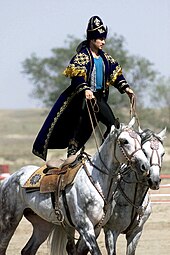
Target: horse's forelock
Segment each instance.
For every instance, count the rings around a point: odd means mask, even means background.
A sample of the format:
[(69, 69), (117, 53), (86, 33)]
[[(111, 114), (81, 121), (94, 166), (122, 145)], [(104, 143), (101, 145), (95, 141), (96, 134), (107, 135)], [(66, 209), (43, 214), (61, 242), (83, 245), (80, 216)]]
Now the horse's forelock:
[(144, 131), (140, 134), (142, 143), (143, 144), (148, 141), (152, 138), (154, 138), (154, 137), (160, 141), (162, 144), (162, 142), (159, 136), (157, 136), (154, 132), (149, 129), (144, 129), (146, 130), (142, 130)]
[(149, 140), (150, 140), (154, 133), (149, 129), (145, 129), (145, 131), (144, 129), (142, 133), (140, 133), (142, 144)]

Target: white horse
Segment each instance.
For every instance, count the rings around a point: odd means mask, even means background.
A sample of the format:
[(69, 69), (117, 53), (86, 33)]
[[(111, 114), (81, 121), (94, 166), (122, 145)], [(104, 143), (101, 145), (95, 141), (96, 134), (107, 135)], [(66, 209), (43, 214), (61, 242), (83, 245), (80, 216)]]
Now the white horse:
[(43, 194), (38, 191), (29, 193), (22, 187), (26, 181), (38, 168), (37, 166), (26, 166), (17, 171), (4, 181), (0, 188), (0, 255), (5, 255), (10, 240), (23, 215), (33, 224), (33, 232), (32, 236), (20, 254), (27, 255), (34, 255), (40, 246), (54, 229), (57, 234), (56, 239), (52, 241), (52, 249), (51, 254), (60, 255), (66, 254), (66, 245), (67, 239), (73, 240), (75, 228), (83, 239), (91, 254), (97, 255), (101, 255), (99, 247), (97, 243), (95, 229), (106, 224), (110, 216), (111, 210), (111, 202), (112, 194), (116, 187), (116, 182), (117, 174), (120, 164), (125, 164), (130, 163), (131, 167), (136, 171), (137, 175), (146, 175), (149, 168), (149, 163), (141, 148), (141, 138), (132, 128), (134, 122), (133, 118), (129, 125), (123, 125), (118, 129), (113, 127), (111, 132), (99, 150), (91, 159), (87, 159), (79, 171), (72, 185), (68, 186), (59, 198), (58, 205), (64, 218), (64, 222), (58, 222), (54, 208), (51, 201), (51, 194)]
[[(161, 166), (164, 154), (163, 140), (165, 137), (166, 129), (162, 130), (159, 134), (154, 134), (151, 130), (147, 129), (143, 132), (140, 128), (140, 133), (142, 140), (142, 149), (147, 157), (150, 163), (150, 170), (148, 176), (140, 176), (135, 172), (125, 165), (121, 167), (119, 174), (119, 178), (117, 182), (117, 187), (114, 193), (114, 197), (112, 201), (112, 214), (109, 220), (104, 227), (106, 248), (109, 255), (116, 255), (116, 247), (117, 239), (120, 234), (125, 234), (127, 241), (127, 246), (126, 255), (135, 255), (136, 248), (142, 232), (144, 224), (150, 216), (151, 212), (151, 205), (149, 201), (149, 196), (147, 192), (149, 188), (156, 190), (159, 189), (160, 179), (160, 174)], [(77, 249), (81, 255), (85, 255), (88, 253), (88, 249), (81, 238), (77, 244)], [(98, 229), (97, 236), (100, 232), (100, 229)]]
[(144, 177), (142, 181), (138, 179), (134, 172), (126, 170), (127, 171), (125, 175), (120, 177), (117, 189), (117, 193), (114, 199), (115, 205), (113, 209), (112, 216), (104, 227), (106, 247), (109, 255), (116, 255), (116, 245), (117, 239), (120, 234), (126, 234), (127, 246), (126, 255), (135, 255), (136, 248), (139, 240), (141, 236), (144, 225), (151, 213), (151, 204), (149, 200), (149, 195), (147, 192), (149, 188), (156, 190), (159, 189), (160, 179), (160, 174), (161, 166), (164, 154), (164, 148), (162, 143), (165, 136), (166, 129), (162, 130), (159, 134), (154, 134), (151, 130), (147, 129), (141, 133), (142, 141), (142, 148), (148, 159), (150, 163), (150, 170), (149, 179)]

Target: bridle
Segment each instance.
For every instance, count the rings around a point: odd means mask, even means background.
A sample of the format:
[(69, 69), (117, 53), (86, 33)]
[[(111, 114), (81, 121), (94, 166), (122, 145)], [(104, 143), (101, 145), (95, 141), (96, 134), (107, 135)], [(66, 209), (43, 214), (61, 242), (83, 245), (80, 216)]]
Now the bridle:
[[(150, 167), (154, 166), (158, 166), (161, 171), (161, 160), (159, 154), (158, 155), (159, 143), (160, 142), (156, 137), (152, 137), (154, 138), (151, 138), (150, 143), (150, 147), (152, 150), (152, 152), (150, 160)], [(156, 153), (158, 161), (157, 159), (157, 163), (154, 163), (153, 161), (154, 153)]]
[[(141, 142), (139, 141), (137, 133), (133, 130), (129, 128), (125, 128), (122, 132), (129, 132), (127, 133), (131, 136), (130, 137), (134, 139), (135, 145), (135, 150), (129, 155), (126, 149), (121, 143), (121, 139), (119, 139), (119, 137), (121, 133), (120, 133), (115, 141), (115, 143), (117, 143), (120, 149), (123, 154), (123, 155), (126, 159), (129, 165), (130, 163), (131, 165), (132, 159), (133, 158), (135, 153), (140, 150), (142, 150), (141, 146)], [(116, 152), (115, 151), (114, 155), (116, 159)], [(116, 146), (115, 145), (115, 149), (116, 151)], [(141, 147), (136, 146), (138, 145)]]
[[(123, 177), (123, 175), (120, 175), (120, 179), (118, 181), (118, 187), (121, 193), (128, 203), (131, 204), (132, 207), (136, 209), (136, 213), (137, 213), (132, 220), (131, 224), (129, 226), (124, 232), (125, 233), (127, 233), (129, 229), (133, 226), (134, 221), (137, 216), (138, 213), (139, 217), (139, 220), (138, 218), (137, 224), (139, 224), (142, 216), (149, 202), (149, 200), (145, 206), (144, 208), (142, 204), (144, 200), (144, 199), (149, 188), (148, 184), (146, 187), (147, 187), (145, 191), (141, 200), (141, 203), (138, 205), (135, 204), (135, 201), (131, 201), (127, 195), (125, 193), (120, 184), (121, 180), (125, 182), (126, 183), (135, 183), (126, 181)], [(142, 140), (142, 145), (149, 141), (150, 143), (150, 147), (152, 150), (151, 156), (150, 159), (150, 167), (154, 166), (158, 166), (161, 171), (161, 160), (159, 154), (158, 155), (159, 143), (163, 144), (162, 143), (162, 141), (152, 133), (150, 136), (144, 139), (143, 137)], [(158, 159), (157, 163), (154, 163), (153, 161), (153, 157), (156, 152), (156, 154)], [(142, 182), (137, 181), (136, 184), (137, 185)], [(136, 186), (136, 193), (137, 191), (137, 187), (139, 186)], [(144, 185), (145, 187), (145, 183), (144, 181)]]
[[(152, 151), (151, 153), (150, 160), (150, 169), (153, 166), (158, 166), (159, 168), (159, 170), (160, 172), (162, 167), (161, 164), (162, 161), (158, 152), (160, 143), (162, 144), (162, 141), (158, 138), (152, 133), (149, 137), (146, 138), (142, 138), (142, 146), (147, 142), (151, 143), (150, 144), (150, 147)], [(129, 171), (129, 167), (125, 167), (126, 171), (124, 169), (123, 172), (120, 172), (120, 176), (122, 177), (126, 175)], [(153, 159), (155, 152), (157, 157), (157, 162), (154, 162), (154, 159)], [(135, 183), (133, 182), (129, 182), (125, 180), (124, 179), (123, 177), (123, 181), (125, 181), (127, 183)], [(142, 181), (139, 181), (137, 177), (136, 175), (137, 181), (136, 183), (140, 182)], [(149, 178), (149, 175), (148, 176)]]

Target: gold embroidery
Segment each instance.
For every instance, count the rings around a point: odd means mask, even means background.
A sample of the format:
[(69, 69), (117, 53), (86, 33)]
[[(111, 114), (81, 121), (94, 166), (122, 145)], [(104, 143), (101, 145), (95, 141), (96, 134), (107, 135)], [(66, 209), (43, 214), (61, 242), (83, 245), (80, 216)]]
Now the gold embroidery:
[(111, 56), (107, 53), (104, 53), (105, 56), (108, 61), (112, 63), (116, 63), (115, 59), (111, 58), (113, 57)]
[(89, 56), (84, 53), (80, 53), (76, 55), (73, 61), (73, 63), (68, 66), (63, 73), (66, 76), (72, 78), (76, 76), (83, 76), (86, 82), (87, 77), (86, 66), (87, 64), (90, 60)]
[(87, 64), (89, 61), (89, 56), (84, 53), (80, 53), (76, 55), (73, 62), (77, 65), (83, 66)]
[(45, 160), (46, 154), (48, 147), (48, 142), (49, 140), (54, 127), (60, 116), (64, 111), (70, 102), (71, 102), (75, 95), (76, 95), (83, 90), (90, 87), (88, 87), (88, 86), (84, 84), (83, 88), (82, 86), (81, 88), (82, 84), (80, 84), (80, 85), (77, 89), (77, 91), (72, 93), (63, 104), (63, 105), (60, 109), (60, 110), (57, 114), (52, 123), (50, 128), (49, 129), (48, 134), (43, 147), (44, 149), (43, 148), (43, 153), (41, 154), (38, 152), (34, 150), (34, 153), (38, 156)]
[(100, 28), (102, 29), (98, 29), (99, 34), (100, 33), (104, 33), (105, 32), (104, 29)]
[[(88, 31), (93, 31), (98, 30), (103, 27), (103, 25), (99, 25), (101, 26), (91, 29), (88, 29)], [(105, 32), (105, 30), (102, 31)]]
[(119, 64), (110, 76), (110, 83), (112, 86), (115, 81), (116, 81), (117, 77), (121, 75), (122, 73), (122, 69), (120, 65)]
[(65, 70), (63, 73), (65, 76), (72, 78), (76, 76), (83, 76), (86, 82), (87, 75), (86, 74), (86, 69), (83, 65), (83, 67), (78, 66), (77, 68), (74, 64), (70, 64)]
[(100, 21), (97, 17), (94, 21), (94, 24), (98, 27), (100, 25)]

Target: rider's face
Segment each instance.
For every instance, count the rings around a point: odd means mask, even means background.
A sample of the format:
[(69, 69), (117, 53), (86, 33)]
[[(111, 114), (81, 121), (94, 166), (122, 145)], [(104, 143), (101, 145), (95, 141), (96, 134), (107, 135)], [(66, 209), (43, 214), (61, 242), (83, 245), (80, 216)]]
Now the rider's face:
[(105, 38), (97, 38), (99, 39), (95, 39), (91, 40), (91, 43), (93, 47), (97, 50), (100, 50), (98, 49), (102, 50), (104, 45), (105, 45)]

